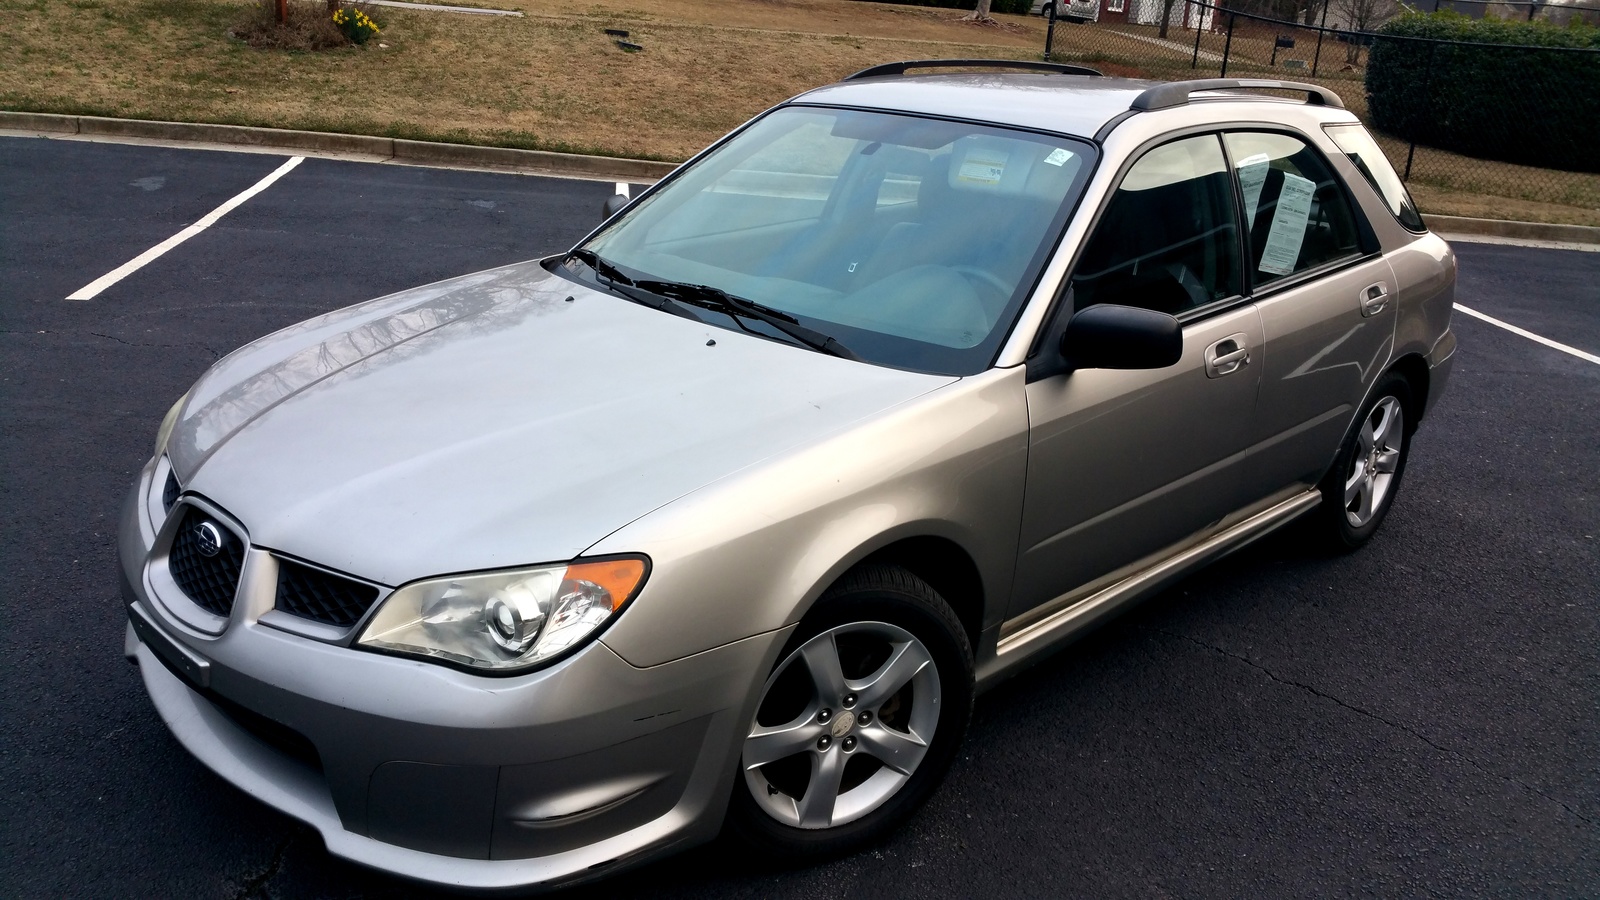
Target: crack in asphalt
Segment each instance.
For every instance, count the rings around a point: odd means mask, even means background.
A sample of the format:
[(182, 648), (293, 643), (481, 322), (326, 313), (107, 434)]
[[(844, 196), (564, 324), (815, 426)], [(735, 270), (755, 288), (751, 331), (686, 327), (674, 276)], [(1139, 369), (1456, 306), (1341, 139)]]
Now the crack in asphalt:
[(95, 332), (85, 332), (79, 333), (55, 331), (43, 329), (33, 330), (0, 330), (0, 334), (17, 335), (46, 334), (65, 336), (90, 336), (110, 340), (129, 347), (157, 349), (199, 349), (211, 355), (213, 359), (220, 359), (221, 355), (218, 351), (202, 345), (180, 344), (139, 343), (126, 340), (113, 335)]
[(264, 871), (257, 875), (246, 879), (230, 900), (247, 900), (258, 895), (267, 896), (262, 889), (279, 873), (285, 864), (289, 848), (299, 836), (299, 830), (294, 830), (277, 849)]
[(1311, 685), (1282, 677), (1247, 657), (1234, 653), (1187, 635), (1164, 629), (1134, 626), (1137, 630), (1164, 635), (1182, 640), (1227, 658), (1244, 664), (1262, 673), (1274, 682), (1303, 690), (1315, 696), (1329, 701), (1347, 710), (1409, 735), (1437, 751), (1464, 762), (1482, 774), (1509, 782), (1559, 807), (1583, 823), (1591, 826), (1596, 823), (1564, 802), (1513, 776), (1493, 771), (1461, 752), (1442, 746), (1411, 727), (1388, 719), (1362, 707), (1356, 706)]

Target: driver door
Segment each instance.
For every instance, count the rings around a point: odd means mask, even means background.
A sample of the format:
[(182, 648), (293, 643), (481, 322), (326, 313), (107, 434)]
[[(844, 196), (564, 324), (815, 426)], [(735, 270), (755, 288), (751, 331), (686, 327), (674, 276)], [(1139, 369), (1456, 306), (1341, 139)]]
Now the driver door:
[[(1181, 139), (1150, 150), (1126, 173), (1077, 262), (1060, 318), (1097, 302), (1143, 307), (1175, 315), (1183, 326), (1183, 353), (1177, 365), (1153, 370), (1084, 369), (1030, 380), (1026, 388), (1031, 434), (1017, 577), (1009, 617), (1026, 620), (1062, 606), (1179, 545), (1197, 540), (1224, 516), (1246, 504), (1244, 470), (1260, 381), (1263, 328), (1257, 308), (1241, 296), (1240, 229), (1234, 187), (1217, 134)], [(1048, 334), (1058, 341), (1065, 322), (1057, 322)]]

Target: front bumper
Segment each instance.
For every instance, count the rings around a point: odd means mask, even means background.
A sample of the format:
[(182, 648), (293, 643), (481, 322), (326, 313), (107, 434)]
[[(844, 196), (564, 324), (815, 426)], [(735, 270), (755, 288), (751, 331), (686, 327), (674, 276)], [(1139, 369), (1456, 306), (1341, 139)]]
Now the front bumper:
[(152, 532), (142, 506), (149, 469), (123, 511), (121, 579), (130, 617), (125, 650), (137, 662), (150, 697), (172, 733), (204, 764), (254, 797), (316, 828), (333, 854), (386, 872), (438, 884), (480, 889), (559, 885), (590, 878), (717, 834), (732, 782), (742, 735), (762, 680), (786, 636), (786, 630), (753, 637), (659, 666), (636, 669), (598, 641), (551, 668), (512, 678), (491, 678), (311, 640), (263, 624), (240, 602), (219, 636), (192, 630), (165, 610), (145, 569)]

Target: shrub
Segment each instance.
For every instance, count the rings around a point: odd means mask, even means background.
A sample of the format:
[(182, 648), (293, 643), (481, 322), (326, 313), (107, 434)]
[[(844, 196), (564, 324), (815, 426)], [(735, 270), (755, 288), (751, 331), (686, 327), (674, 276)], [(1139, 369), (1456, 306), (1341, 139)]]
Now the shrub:
[(311, 4), (292, 2), (286, 4), (287, 22), (277, 22), (277, 8), (275, 0), (258, 0), (248, 6), (243, 17), (230, 32), (233, 36), (256, 48), (302, 51), (324, 50), (348, 45), (349, 41), (330, 19), (326, 6), (321, 3)]
[[(876, 0), (876, 2), (885, 2), (903, 5), (972, 10), (976, 8), (976, 0)], [(1032, 6), (1031, 0), (991, 0), (991, 13), (1025, 15), (1030, 13)]]
[(1402, 139), (1471, 156), (1570, 171), (1600, 172), (1600, 28), (1578, 24), (1563, 28), (1540, 22), (1476, 20), (1450, 12), (1406, 15), (1383, 26), (1373, 44), (1366, 74), (1370, 125)]

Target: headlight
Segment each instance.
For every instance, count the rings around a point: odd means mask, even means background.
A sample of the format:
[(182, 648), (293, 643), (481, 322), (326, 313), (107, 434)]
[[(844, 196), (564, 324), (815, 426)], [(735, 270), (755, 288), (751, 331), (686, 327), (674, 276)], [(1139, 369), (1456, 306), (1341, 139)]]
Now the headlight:
[(641, 558), (612, 559), (437, 579), (404, 585), (387, 599), (359, 639), (359, 645), (392, 652), (434, 658), (478, 670), (501, 672), (528, 667), (552, 660), (589, 638), (637, 593), (647, 574), (647, 561)]
[(188, 391), (176, 401), (165, 415), (159, 427), (153, 456), (159, 457), (165, 450), (167, 443), (179, 417), (181, 411), (189, 396)]

